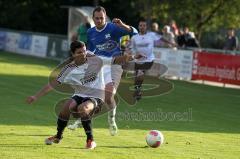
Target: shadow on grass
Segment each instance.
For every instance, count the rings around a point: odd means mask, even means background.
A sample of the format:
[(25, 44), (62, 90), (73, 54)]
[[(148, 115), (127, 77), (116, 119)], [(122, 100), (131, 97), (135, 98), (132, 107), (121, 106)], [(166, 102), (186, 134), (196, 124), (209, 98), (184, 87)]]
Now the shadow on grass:
[(147, 146), (114, 146), (108, 145), (110, 146), (97, 146), (100, 147), (112, 149), (120, 149), (118, 148), (123, 149), (137, 149), (141, 148), (145, 149), (146, 148), (150, 148)]
[(46, 137), (52, 135), (50, 134), (23, 134), (9, 133), (0, 133), (1, 136), (24, 136), (37, 137), (43, 137), (41, 136)]
[(0, 144), (0, 147), (4, 147), (15, 148), (29, 148), (38, 147), (42, 147), (46, 145), (43, 144)]
[[(0, 147), (16, 148), (38, 148), (47, 147), (51, 148), (50, 147), (52, 148), (52, 146), (54, 146), (54, 144), (52, 145), (47, 145), (43, 143), (44, 144), (0, 144)], [(54, 148), (66, 149), (70, 149), (81, 150), (79, 149), (83, 150), (87, 150), (86, 148), (82, 147), (78, 146), (80, 147), (69, 147), (63, 146), (59, 146)]]
[[(0, 133), (0, 136), (20, 136), (35, 137), (48, 137), (52, 135), (53, 134), (27, 134), (13, 133)], [(85, 137), (85, 135), (79, 135), (78, 133), (78, 137)]]
[(48, 59), (37, 57), (30, 56), (26, 55), (22, 55), (8, 52), (1, 52), (0, 55), (0, 62), (15, 64), (34, 65), (41, 65), (45, 66), (52, 67), (52, 68), (57, 66), (59, 63), (59, 61)]

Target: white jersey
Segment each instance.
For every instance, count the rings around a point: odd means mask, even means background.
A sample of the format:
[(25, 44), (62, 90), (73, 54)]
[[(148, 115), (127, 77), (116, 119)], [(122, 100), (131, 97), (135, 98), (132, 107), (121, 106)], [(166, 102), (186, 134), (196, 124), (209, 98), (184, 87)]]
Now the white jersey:
[[(105, 97), (104, 91), (105, 87), (104, 76), (103, 68), (104, 62), (103, 60), (96, 56), (89, 56), (91, 57), (87, 57), (87, 62), (79, 66), (76, 65), (71, 63), (65, 66), (62, 70), (57, 79), (58, 82), (71, 85), (75, 92), (73, 96), (76, 95), (83, 97), (91, 97), (98, 98), (104, 101), (104, 95)], [(110, 64), (112, 62), (106, 61)]]
[(145, 56), (147, 57), (138, 61), (141, 62), (150, 62), (154, 60), (155, 58), (153, 51), (154, 47), (154, 41), (158, 40), (162, 37), (160, 36), (156, 36), (154, 33), (150, 32), (145, 33), (147, 34), (139, 35), (141, 34), (134, 35), (131, 39), (131, 46), (130, 46), (133, 52), (133, 53), (137, 53), (137, 52)]

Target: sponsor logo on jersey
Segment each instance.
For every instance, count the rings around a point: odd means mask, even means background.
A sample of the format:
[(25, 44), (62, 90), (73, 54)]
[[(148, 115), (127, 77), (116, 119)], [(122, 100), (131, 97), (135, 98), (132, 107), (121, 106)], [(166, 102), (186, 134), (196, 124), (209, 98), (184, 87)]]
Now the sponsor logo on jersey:
[(111, 51), (116, 48), (117, 48), (118, 44), (117, 42), (110, 40), (108, 41), (107, 42), (103, 44), (97, 45), (96, 46), (99, 51)]
[(84, 77), (85, 78), (80, 79), (81, 84), (84, 85), (87, 83), (95, 81), (97, 77), (97, 73), (93, 73), (89, 75)]

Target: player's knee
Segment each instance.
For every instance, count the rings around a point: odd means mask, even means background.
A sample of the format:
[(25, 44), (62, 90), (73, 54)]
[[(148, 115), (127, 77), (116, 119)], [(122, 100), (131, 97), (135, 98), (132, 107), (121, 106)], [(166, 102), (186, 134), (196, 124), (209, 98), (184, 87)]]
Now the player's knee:
[(113, 82), (110, 82), (112, 83), (107, 83), (109, 84), (105, 85), (105, 95), (109, 95), (108, 96), (112, 94), (115, 94), (116, 88), (115, 90), (115, 86)]
[(107, 109), (110, 110), (114, 109), (116, 107), (116, 103), (114, 99), (115, 98), (109, 98), (107, 101), (105, 98), (105, 102), (107, 105)]
[(105, 103), (108, 105), (114, 105), (114, 97), (110, 96), (112, 97), (109, 97), (105, 98)]
[(64, 120), (68, 120), (70, 116), (70, 113), (63, 111), (61, 111), (58, 116), (58, 118)]
[(144, 76), (144, 71), (140, 70), (136, 73), (136, 77), (141, 78)]
[(136, 80), (140, 80), (140, 81), (144, 79), (144, 75), (138, 75), (140, 76), (136, 76)]
[(76, 106), (69, 106), (69, 112), (74, 113), (78, 112), (76, 110)]
[(116, 108), (116, 104), (114, 104), (110, 106), (110, 110), (112, 110)]
[(92, 107), (90, 105), (86, 104), (81, 104), (83, 105), (80, 105), (78, 109), (78, 114), (79, 112), (80, 117), (85, 117), (89, 116), (90, 112), (92, 111)]
[(66, 112), (75, 113), (77, 112), (77, 105), (76, 101), (72, 100), (70, 100), (67, 104), (66, 102), (65, 109)]
[(82, 117), (87, 115), (86, 110), (87, 109), (83, 107), (85, 106), (81, 105), (78, 107), (78, 114)]

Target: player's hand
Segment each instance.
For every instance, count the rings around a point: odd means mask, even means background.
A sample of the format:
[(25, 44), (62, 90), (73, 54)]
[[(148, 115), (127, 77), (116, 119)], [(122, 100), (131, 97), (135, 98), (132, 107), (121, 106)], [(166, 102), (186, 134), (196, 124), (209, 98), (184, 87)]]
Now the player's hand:
[(115, 17), (112, 21), (113, 23), (120, 27), (123, 26), (124, 26), (124, 24), (120, 19), (116, 18)]
[(31, 104), (38, 99), (34, 96), (30, 96), (26, 98), (26, 102), (29, 104)]

